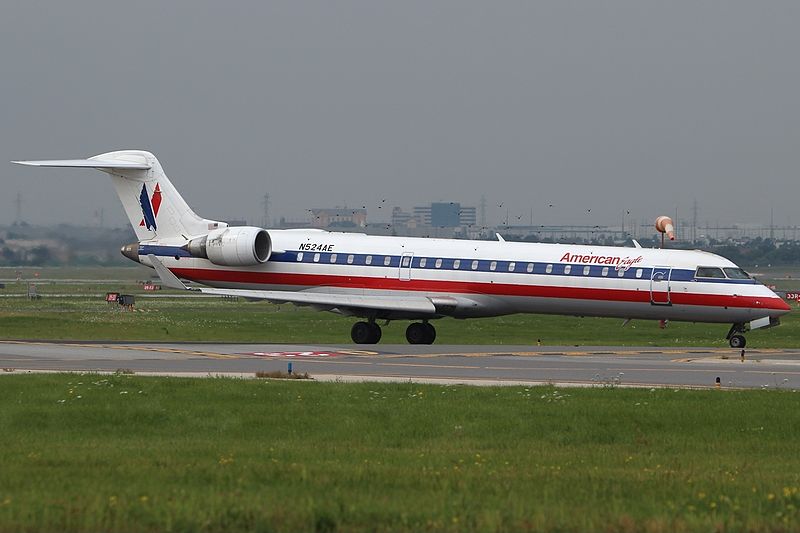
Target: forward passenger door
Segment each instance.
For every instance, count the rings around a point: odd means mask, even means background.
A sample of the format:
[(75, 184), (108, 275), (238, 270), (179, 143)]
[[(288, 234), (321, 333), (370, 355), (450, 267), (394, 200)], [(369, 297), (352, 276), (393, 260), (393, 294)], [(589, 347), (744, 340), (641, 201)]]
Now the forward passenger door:
[(650, 284), (650, 299), (652, 305), (671, 305), (670, 285), (671, 271), (671, 267), (654, 267), (652, 272)]

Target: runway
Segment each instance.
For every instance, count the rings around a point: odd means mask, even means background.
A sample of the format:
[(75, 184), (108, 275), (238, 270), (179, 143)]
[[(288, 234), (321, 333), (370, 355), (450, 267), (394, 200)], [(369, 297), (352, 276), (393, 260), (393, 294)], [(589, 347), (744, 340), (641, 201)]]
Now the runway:
[(545, 347), (517, 346), (380, 345), (367, 347), (352, 345), (310, 345), (113, 343), (0, 341), (0, 366), (5, 374), (32, 371), (70, 371), (99, 372), (132, 371), (138, 374), (213, 376), (222, 375), (252, 377), (257, 372), (286, 371), (291, 361), (294, 373), (307, 373), (316, 380), (367, 381), (401, 381), (484, 384), (542, 384), (614, 386), (669, 386), (714, 387), (717, 376), (723, 388), (773, 388), (800, 389), (800, 350), (749, 350), (743, 363), (737, 350), (716, 348)]

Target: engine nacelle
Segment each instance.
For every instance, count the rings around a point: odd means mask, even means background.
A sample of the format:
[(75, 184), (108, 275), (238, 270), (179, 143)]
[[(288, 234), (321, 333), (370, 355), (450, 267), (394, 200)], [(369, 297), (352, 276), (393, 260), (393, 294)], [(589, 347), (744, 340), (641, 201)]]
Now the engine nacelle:
[(208, 235), (191, 240), (186, 247), (190, 254), (194, 257), (207, 259), (216, 265), (225, 266), (251, 266), (264, 263), (270, 258), (272, 247), (271, 239), (267, 231), (261, 228), (253, 227), (229, 227), (211, 231)]

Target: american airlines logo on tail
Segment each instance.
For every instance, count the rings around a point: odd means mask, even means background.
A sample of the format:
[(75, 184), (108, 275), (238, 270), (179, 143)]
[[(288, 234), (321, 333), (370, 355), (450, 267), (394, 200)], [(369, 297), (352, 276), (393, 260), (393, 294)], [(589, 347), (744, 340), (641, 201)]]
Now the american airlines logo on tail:
[(157, 182), (152, 197), (149, 196), (146, 184), (143, 184), (139, 199), (143, 215), (143, 218), (139, 224), (140, 227), (145, 227), (149, 230), (154, 231), (157, 229), (156, 218), (159, 212), (161, 201), (161, 192), (159, 184)]

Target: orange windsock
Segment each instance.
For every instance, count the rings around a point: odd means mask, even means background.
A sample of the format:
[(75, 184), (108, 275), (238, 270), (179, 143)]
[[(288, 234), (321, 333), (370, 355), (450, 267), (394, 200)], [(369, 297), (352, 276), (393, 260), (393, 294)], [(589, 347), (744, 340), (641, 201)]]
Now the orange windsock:
[(666, 216), (659, 216), (655, 222), (655, 228), (661, 233), (666, 233), (670, 240), (674, 240), (675, 239), (673, 222), (671, 218)]

